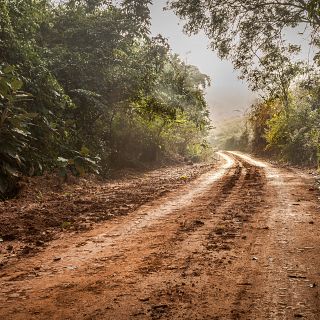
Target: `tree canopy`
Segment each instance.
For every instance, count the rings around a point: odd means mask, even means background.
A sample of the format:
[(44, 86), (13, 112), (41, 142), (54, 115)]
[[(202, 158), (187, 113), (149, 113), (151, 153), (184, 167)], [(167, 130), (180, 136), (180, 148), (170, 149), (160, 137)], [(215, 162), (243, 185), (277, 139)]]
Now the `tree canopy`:
[(0, 195), (14, 193), (20, 175), (42, 174), (44, 170), (59, 169), (63, 175), (69, 170), (78, 175), (90, 170), (106, 176), (111, 168), (127, 166), (142, 166), (147, 163), (180, 157), (196, 158), (206, 151), (205, 138), (209, 128), (208, 108), (204, 98), (204, 91), (210, 80), (195, 67), (187, 65), (171, 51), (167, 42), (162, 36), (150, 37), (150, 22), (149, 1), (121, 1), (116, 4), (105, 0), (70, 0), (61, 2), (45, 0), (5, 0), (0, 2), (0, 156), (1, 171)]
[(228, 1), (210, 0), (193, 0), (189, 1), (181, 0), (172, 0), (169, 5), (180, 17), (186, 20), (185, 29), (188, 33), (195, 33), (201, 30), (205, 32), (211, 41), (212, 48), (217, 51), (220, 57), (230, 59), (233, 63), (236, 69), (241, 71), (243, 77), (250, 80), (250, 70), (254, 64), (258, 62), (259, 58), (270, 53), (274, 50), (274, 46), (282, 45), (285, 34), (289, 29), (294, 29), (302, 25), (311, 42), (317, 45), (319, 40), (320, 16), (320, 6), (319, 1), (315, 0), (276, 0), (272, 1), (266, 0), (232, 0)]
[[(259, 94), (261, 98), (253, 104), (246, 117), (248, 122), (244, 129), (237, 127), (239, 131), (230, 137), (226, 131), (223, 135), (225, 139), (225, 147), (254, 151), (266, 155), (272, 155), (284, 160), (302, 164), (314, 164), (319, 163), (320, 155), (320, 125), (319, 88), (319, 80), (320, 14), (320, 2), (316, 0), (232, 0), (228, 1), (208, 0), (171, 0), (168, 5), (185, 21), (185, 29), (188, 34), (204, 31), (210, 40), (212, 49), (216, 51), (220, 57), (232, 61), (234, 68), (240, 71), (240, 78), (246, 80), (250, 88)], [(296, 41), (292, 42), (288, 36), (289, 31), (297, 35), (296, 40), (301, 32), (312, 47), (309, 54), (314, 58), (312, 63), (303, 60), (300, 54), (301, 48)]]

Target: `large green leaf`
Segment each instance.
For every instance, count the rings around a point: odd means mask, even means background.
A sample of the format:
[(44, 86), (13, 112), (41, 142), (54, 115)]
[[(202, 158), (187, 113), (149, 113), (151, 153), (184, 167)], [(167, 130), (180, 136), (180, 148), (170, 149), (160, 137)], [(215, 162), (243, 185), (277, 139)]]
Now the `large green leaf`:
[(19, 79), (15, 78), (11, 80), (10, 85), (13, 91), (17, 91), (21, 89), (23, 85), (23, 82)]

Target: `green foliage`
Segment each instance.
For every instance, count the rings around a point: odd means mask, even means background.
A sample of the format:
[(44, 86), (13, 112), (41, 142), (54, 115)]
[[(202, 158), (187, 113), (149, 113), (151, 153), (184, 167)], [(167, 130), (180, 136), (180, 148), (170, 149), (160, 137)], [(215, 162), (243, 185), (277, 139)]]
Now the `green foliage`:
[[(279, 111), (278, 108), (280, 104), (277, 99), (269, 99), (265, 101), (260, 101), (252, 105), (251, 108), (248, 119), (252, 132), (251, 145), (253, 151), (261, 155), (265, 155), (266, 151), (267, 141), (265, 136), (268, 126), (268, 122), (275, 113)], [(267, 151), (270, 152), (270, 149)]]
[(320, 125), (319, 127), (320, 114), (319, 109), (313, 110), (307, 95), (305, 91), (300, 91), (293, 96), (288, 110), (284, 113), (281, 109), (278, 113), (274, 114), (271, 119), (267, 122), (266, 139), (268, 145), (267, 147), (278, 153), (283, 160), (299, 164), (317, 164), (318, 150), (320, 143)]
[(71, 152), (73, 157), (68, 159), (61, 157), (57, 157), (57, 166), (59, 169), (60, 176), (65, 180), (67, 180), (68, 174), (70, 172), (76, 176), (84, 176), (87, 170), (99, 174), (99, 170), (98, 161), (101, 159), (97, 157), (94, 158), (90, 157), (90, 151), (87, 147), (83, 146), (80, 152), (75, 151)]
[[(203, 29), (211, 41), (212, 48), (217, 51), (220, 57), (231, 60), (235, 68), (239, 70), (241, 78), (247, 80), (250, 87), (262, 97), (260, 101), (252, 106), (248, 119), (251, 131), (243, 130), (224, 137), (224, 146), (228, 148), (238, 148), (251, 147), (253, 151), (265, 155), (270, 154), (287, 161), (302, 164), (316, 164), (319, 159), (319, 134), (320, 130), (319, 113), (319, 91), (320, 85), (318, 80), (320, 55), (316, 50), (320, 45), (319, 29), (320, 23), (320, 6), (318, 0), (294, 0), (290, 1), (242, 0), (229, 1), (209, 0), (200, 1), (196, 0), (170, 0), (168, 5), (181, 17), (186, 21), (185, 30), (189, 33), (196, 33)], [(316, 63), (312, 66), (297, 59), (301, 48), (294, 43), (284, 40), (289, 29), (295, 30), (303, 24), (306, 26), (303, 32), (315, 49), (314, 59)]]
[[(231, 1), (209, 0), (200, 1), (198, 0), (170, 0), (170, 7), (182, 18), (186, 21), (185, 30), (189, 33), (196, 33), (203, 29), (211, 41), (212, 48), (217, 51), (220, 57), (230, 59), (233, 63), (235, 68), (240, 70), (243, 78), (250, 80), (250, 75), (252, 68), (255, 69), (257, 64), (270, 55), (277, 60), (275, 49), (283, 47), (283, 40), (285, 32), (289, 29), (293, 29), (302, 24), (306, 24), (310, 27), (306, 29), (306, 34), (314, 44), (318, 44), (320, 20), (318, 0), (295, 0), (287, 1), (277, 0), (273, 1), (261, 0), (239, 0)], [(299, 51), (300, 48), (291, 44), (291, 50), (295, 47), (293, 51)]]
[(249, 120), (253, 130), (252, 147), (254, 152), (261, 154), (265, 153), (272, 154), (282, 160), (297, 164), (301, 164), (316, 165), (319, 161), (320, 131), (320, 117), (318, 85), (315, 86), (316, 90), (308, 89), (300, 82), (290, 94), (290, 100), (288, 105), (285, 109), (280, 99), (271, 99), (267, 101), (259, 103), (253, 106)]
[(30, 143), (31, 135), (30, 128), (32, 121), (37, 115), (24, 109), (23, 105), (31, 96), (21, 91), (23, 83), (16, 74), (14, 67), (8, 65), (6, 66), (0, 66), (0, 178), (0, 196), (13, 191), (17, 180), (23, 171), (25, 162), (25, 155), (26, 151), (31, 152), (30, 147)]
[[(90, 171), (107, 175), (111, 167), (140, 166), (149, 162), (178, 157), (197, 157), (204, 153), (205, 138), (209, 128), (208, 112), (203, 91), (209, 83), (208, 77), (200, 73), (196, 67), (187, 65), (171, 52), (166, 40), (160, 36), (153, 38), (149, 35), (150, 18), (149, 1), (122, 1), (116, 5), (106, 0), (72, 0), (60, 2), (45, 0), (5, 0), (0, 2), (0, 62), (11, 67), (1, 70), (1, 124), (0, 139), (6, 143), (1, 143), (0, 157), (1, 165), (0, 177), (3, 185), (0, 194), (13, 190), (18, 179), (22, 174), (40, 174), (45, 170), (58, 169), (64, 177), (70, 172), (78, 176)], [(28, 95), (20, 91), (22, 85)]]
[(318, 0), (311, 0), (307, 2), (306, 3), (306, 7), (309, 15), (309, 19), (313, 25), (320, 25), (320, 4)]

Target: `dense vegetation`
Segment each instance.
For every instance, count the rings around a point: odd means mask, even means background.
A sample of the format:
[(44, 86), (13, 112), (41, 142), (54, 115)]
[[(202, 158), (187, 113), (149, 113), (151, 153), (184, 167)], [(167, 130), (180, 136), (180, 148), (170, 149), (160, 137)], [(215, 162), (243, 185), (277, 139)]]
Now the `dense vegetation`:
[(175, 157), (198, 158), (206, 149), (205, 137), (209, 127), (207, 106), (204, 97), (204, 90), (210, 80), (193, 66), (187, 65), (176, 55), (172, 53), (165, 39), (160, 36), (154, 38), (150, 36), (149, 0), (124, 0), (116, 5), (111, 1), (95, 0), (70, 0), (66, 1), (34, 0), (1, 0), (0, 5), (0, 196), (14, 193), (19, 178), (23, 175), (43, 174), (44, 170), (59, 168), (62, 174), (69, 170), (78, 175), (89, 169), (106, 176), (111, 168), (140, 165)]
[[(195, 33), (203, 29), (211, 41), (212, 48), (217, 51), (220, 57), (231, 60), (234, 66), (240, 73), (242, 78), (248, 82), (252, 90), (258, 93), (261, 97), (251, 108), (247, 117), (247, 125), (240, 127), (240, 121), (233, 122), (233, 135), (229, 127), (223, 132), (218, 134), (216, 141), (225, 147), (247, 150), (299, 164), (319, 165), (320, 157), (320, 86), (319, 77), (320, 55), (319, 51), (320, 41), (320, 0), (294, 0), (290, 1), (278, 0), (273, 1), (263, 0), (238, 0), (230, 1), (208, 0), (201, 1), (197, 0), (171, 0), (171, 6), (179, 16), (187, 20), (185, 28), (188, 33)], [(310, 46), (309, 57), (305, 58), (301, 53), (301, 44), (287, 40), (290, 32), (295, 35), (296, 40), (300, 36), (307, 38)], [(313, 59), (312, 64), (307, 58)]]
[(320, 101), (320, 83), (313, 83), (311, 87), (304, 82), (302, 82), (294, 85), (289, 92), (289, 100), (285, 107), (282, 100), (277, 97), (273, 97), (266, 101), (262, 101), (252, 106), (252, 109), (249, 118), (253, 131), (252, 138), (252, 148), (255, 152), (274, 155), (285, 161), (292, 162), (298, 164), (314, 165), (319, 164), (320, 156), (320, 109), (319, 105)]

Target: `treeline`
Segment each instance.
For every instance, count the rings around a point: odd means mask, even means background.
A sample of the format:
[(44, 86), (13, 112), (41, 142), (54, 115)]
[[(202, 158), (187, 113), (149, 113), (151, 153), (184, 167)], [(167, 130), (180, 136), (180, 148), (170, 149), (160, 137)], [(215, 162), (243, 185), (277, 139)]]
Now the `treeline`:
[(215, 143), (221, 148), (229, 150), (239, 150), (277, 159), (283, 161), (294, 164), (312, 166), (320, 166), (320, 86), (319, 79), (312, 79), (306, 80), (295, 84), (289, 92), (289, 97), (286, 107), (278, 96), (270, 97), (267, 99), (258, 101), (250, 107), (248, 114), (244, 116), (241, 122), (237, 121), (234, 125), (234, 130), (230, 132), (224, 130), (216, 136)]
[(197, 159), (206, 152), (207, 146), (205, 139), (209, 126), (208, 111), (203, 92), (210, 80), (194, 66), (187, 65), (176, 55), (172, 53), (165, 39), (160, 36), (150, 37), (149, 0), (124, 0), (113, 5), (112, 1), (94, 0), (74, 0), (62, 1), (36, 0), (1, 0), (0, 5), (0, 196), (12, 194), (21, 175), (39, 175), (46, 170), (59, 167), (62, 174), (69, 170), (78, 175), (90, 170), (106, 176), (111, 168), (129, 166), (140, 166), (145, 163), (180, 157)]
[(294, 60), (291, 54), (297, 49), (282, 45), (278, 47), (273, 47), (259, 63), (248, 77), (253, 88), (260, 93), (261, 98), (249, 108), (247, 113), (243, 118), (244, 124), (237, 127), (233, 134), (229, 136), (225, 133), (217, 139), (222, 147), (228, 149), (235, 149), (254, 153), (294, 164), (312, 166), (320, 166), (320, 80), (319, 63), (316, 56), (315, 63), (311, 66), (302, 60)]
[[(228, 129), (217, 137), (216, 141), (230, 149), (236, 148), (257, 153), (298, 164), (319, 165), (320, 157), (320, 40), (320, 0), (293, 0), (289, 1), (245, 0), (224, 1), (216, 0), (202, 0), (200, 6), (198, 0), (185, 1), (181, 0), (171, 0), (171, 7), (178, 15), (186, 20), (185, 30), (190, 33), (195, 33), (203, 30), (211, 41), (211, 45), (221, 58), (230, 60), (239, 72), (241, 79), (246, 80), (252, 90), (261, 97), (257, 103), (252, 106), (248, 113), (246, 125), (242, 126), (241, 130), (230, 136)], [(301, 44), (309, 46), (307, 54), (303, 52)]]
[(306, 83), (305, 81), (295, 84), (289, 92), (288, 102), (285, 106), (279, 97), (271, 97), (268, 99), (257, 103), (252, 106), (248, 119), (252, 132), (252, 137), (249, 141), (249, 147), (254, 153), (275, 157), (283, 161), (301, 165), (305, 165), (320, 166), (320, 82), (316, 79), (309, 79)]

